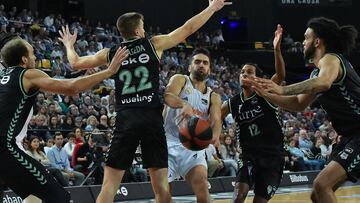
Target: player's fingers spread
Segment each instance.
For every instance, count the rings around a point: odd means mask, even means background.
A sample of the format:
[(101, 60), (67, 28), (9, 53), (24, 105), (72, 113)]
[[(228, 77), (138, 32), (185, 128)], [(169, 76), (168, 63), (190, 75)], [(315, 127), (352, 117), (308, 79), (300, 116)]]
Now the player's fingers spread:
[(64, 35), (63, 35), (62, 31), (59, 30), (58, 32), (61, 37), (62, 39)]
[(117, 56), (119, 56), (123, 54), (127, 51), (126, 46), (124, 47), (119, 47), (116, 53)]
[(62, 26), (62, 31), (65, 35), (66, 31), (65, 26)]

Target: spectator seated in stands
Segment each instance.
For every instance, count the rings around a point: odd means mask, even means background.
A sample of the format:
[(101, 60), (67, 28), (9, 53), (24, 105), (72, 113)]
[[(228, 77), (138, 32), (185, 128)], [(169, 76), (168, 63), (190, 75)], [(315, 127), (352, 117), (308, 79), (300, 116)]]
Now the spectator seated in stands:
[[(296, 147), (297, 143), (298, 142), (294, 139), (293, 138), (290, 142), (288, 149), (288, 150), (293, 157), (293, 160), (298, 162), (300, 166), (303, 165), (304, 164), (307, 167), (301, 167), (301, 170), (320, 170), (323, 165), (323, 162), (318, 160), (310, 159), (311, 157), (309, 159), (309, 153), (306, 151), (301, 150), (300, 148)], [(302, 165), (302, 161), (303, 163)]]
[(227, 171), (225, 167), (224, 168), (224, 164), (223, 160), (218, 157), (216, 149), (214, 145), (210, 144), (205, 150), (206, 159), (208, 167), (208, 177), (215, 177), (220, 175), (227, 174)]
[(73, 132), (69, 132), (67, 138), (68, 138), (68, 142), (64, 145), (64, 148), (67, 154), (70, 161), (71, 161), (73, 154), (75, 146), (75, 134)]
[(88, 141), (80, 145), (76, 153), (74, 154), (75, 160), (74, 170), (81, 172), (85, 172), (88, 171), (88, 168), (93, 161), (94, 156), (96, 148), (96, 143), (97, 142), (93, 141), (92, 136), (89, 136)]
[(53, 147), (54, 143), (54, 139), (52, 138), (50, 138), (46, 140), (46, 145), (44, 147), (44, 151), (47, 156), (48, 151)]
[(68, 181), (65, 180), (60, 170), (51, 166), (50, 160), (47, 157), (44, 152), (40, 150), (40, 139), (36, 136), (31, 136), (29, 140), (28, 149), (26, 152), (27, 154), (33, 158), (41, 163), (56, 179), (62, 186), (68, 186)]
[(307, 132), (307, 130), (303, 129), (302, 128), (299, 132), (299, 148), (302, 149), (311, 149), (313, 147), (313, 143), (310, 138)]
[(219, 151), (220, 151), (221, 156), (223, 159), (226, 168), (227, 164), (229, 167), (228, 167), (230, 175), (231, 176), (235, 177), (238, 169), (239, 154), (237, 153), (236, 148), (232, 139), (230, 135), (228, 135), (228, 134), (224, 136), (224, 144), (221, 144)]
[(55, 144), (49, 151), (47, 154), (48, 159), (50, 160), (51, 166), (61, 170), (62, 173), (68, 184), (71, 179), (74, 185), (80, 185), (84, 179), (85, 178), (84, 174), (81, 173), (73, 170), (70, 166), (68, 156), (65, 150), (62, 146), (63, 144), (63, 136), (60, 132), (56, 132), (54, 136)]

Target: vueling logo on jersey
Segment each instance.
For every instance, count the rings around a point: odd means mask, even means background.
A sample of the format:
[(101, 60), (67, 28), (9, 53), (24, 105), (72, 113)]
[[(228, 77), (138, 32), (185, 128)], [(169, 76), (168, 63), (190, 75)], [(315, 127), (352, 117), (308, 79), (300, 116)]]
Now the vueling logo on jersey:
[(136, 58), (129, 57), (125, 60), (122, 63), (123, 66), (128, 65), (136, 64), (138, 63), (145, 64), (149, 62), (150, 58), (150, 56), (148, 54), (144, 53), (142, 54), (140, 54), (137, 58), (135, 57)]
[(146, 95), (148, 96), (144, 95), (140, 96), (141, 95), (136, 94), (136, 96), (124, 99), (121, 100), (121, 103), (124, 104), (136, 103), (141, 102), (146, 102), (151, 103), (152, 99), (154, 95), (154, 93), (151, 93), (151, 95)]
[(252, 119), (262, 114), (263, 114), (261, 106), (257, 105), (259, 106), (257, 106), (253, 109), (245, 111), (241, 111), (240, 107), (239, 109), (239, 119), (242, 120)]

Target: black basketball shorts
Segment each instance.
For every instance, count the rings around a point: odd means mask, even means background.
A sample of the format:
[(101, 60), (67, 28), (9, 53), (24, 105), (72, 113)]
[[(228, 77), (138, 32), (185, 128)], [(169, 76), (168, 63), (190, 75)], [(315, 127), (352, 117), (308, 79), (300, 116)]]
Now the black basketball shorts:
[(280, 155), (276, 157), (274, 156), (251, 157), (247, 157), (242, 159), (240, 163), (239, 169), (236, 182), (248, 184), (251, 189), (254, 185), (254, 191), (255, 195), (265, 198), (266, 200), (270, 200), (275, 193), (281, 181), (283, 173), (284, 163), (284, 158)]
[(117, 116), (116, 129), (110, 143), (109, 149), (106, 158), (106, 164), (111, 167), (123, 170), (128, 169), (132, 164), (137, 147), (140, 143), (143, 164), (143, 168), (168, 168), (168, 152), (165, 134), (163, 126), (163, 118), (159, 109), (130, 109), (120, 112)]
[(330, 157), (330, 160), (338, 162), (344, 169), (347, 173), (348, 177), (349, 180), (355, 182), (360, 178), (360, 136), (353, 136), (349, 137), (342, 137), (340, 142), (333, 150)]

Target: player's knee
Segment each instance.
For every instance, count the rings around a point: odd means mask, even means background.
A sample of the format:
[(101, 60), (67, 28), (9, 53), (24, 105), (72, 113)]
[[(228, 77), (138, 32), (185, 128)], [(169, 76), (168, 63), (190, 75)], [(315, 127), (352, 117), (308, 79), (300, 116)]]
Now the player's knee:
[(197, 187), (203, 187), (207, 188), (208, 184), (208, 181), (206, 176), (196, 176), (191, 179), (191, 184), (194, 188), (194, 186)]
[(322, 179), (316, 178), (313, 183), (313, 193), (315, 193), (315, 195), (319, 193), (321, 193), (327, 190), (328, 186), (328, 185), (323, 182), (325, 181), (320, 180)]
[(312, 191), (311, 195), (311, 199), (313, 203), (317, 203), (317, 201), (316, 192), (314, 191)]

